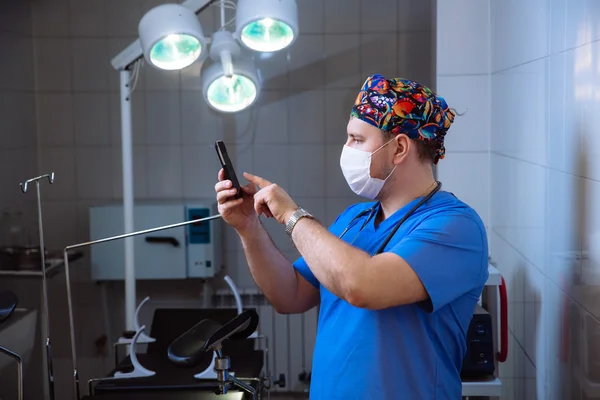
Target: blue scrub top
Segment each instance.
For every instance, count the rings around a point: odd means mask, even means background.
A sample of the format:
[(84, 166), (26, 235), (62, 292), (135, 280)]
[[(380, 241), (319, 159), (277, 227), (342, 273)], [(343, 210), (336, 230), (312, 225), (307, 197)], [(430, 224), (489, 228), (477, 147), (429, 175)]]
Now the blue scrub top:
[[(460, 373), (466, 349), (466, 333), (477, 302), (488, 276), (488, 245), (484, 225), (475, 211), (448, 192), (439, 191), (403, 223), (384, 251), (397, 254), (409, 264), (419, 277), (430, 297), (428, 301), (375, 311), (355, 307), (331, 293), (317, 280), (302, 257), (293, 264), (303, 277), (320, 290), (320, 307), (316, 345), (314, 351), (310, 396), (314, 400), (365, 400), (372, 399), (441, 400), (462, 398)], [(342, 239), (371, 254), (376, 251), (396, 224), (421, 198), (410, 203), (376, 226), (373, 218), (360, 230), (368, 214), (353, 223)], [(371, 202), (351, 206), (338, 217), (329, 230), (338, 237), (360, 211), (379, 206)]]

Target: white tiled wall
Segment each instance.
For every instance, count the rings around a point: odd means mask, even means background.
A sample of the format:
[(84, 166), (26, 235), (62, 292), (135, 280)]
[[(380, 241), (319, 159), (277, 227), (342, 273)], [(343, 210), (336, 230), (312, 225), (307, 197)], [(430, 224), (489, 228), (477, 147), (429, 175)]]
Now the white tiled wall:
[[(593, 119), (599, 109), (600, 65), (598, 61), (600, 32), (596, 23), (600, 17), (600, 3), (593, 1), (538, 1), (508, 2), (492, 1), (492, 134), (491, 161), (493, 190), (491, 198), (493, 255), (507, 258), (507, 279), (515, 291), (523, 289), (523, 301), (515, 300), (513, 307), (524, 309), (523, 315), (515, 313), (513, 332), (529, 363), (535, 368), (535, 375), (526, 378), (525, 387), (533, 386), (539, 398), (555, 399), (574, 398), (600, 398), (596, 347), (600, 344), (597, 275), (600, 267), (598, 234), (600, 219), (600, 188), (597, 158), (600, 147), (600, 134)], [(523, 381), (515, 380), (514, 399), (523, 393)], [(517, 288), (515, 282), (522, 281)]]
[[(134, 185), (136, 201), (153, 200), (185, 201), (213, 197), (218, 162), (212, 147), (215, 139), (225, 139), (237, 169), (262, 175), (286, 188), (298, 202), (328, 224), (348, 205), (360, 201), (347, 187), (338, 166), (349, 111), (360, 86), (368, 75), (378, 73), (415, 79), (427, 85), (434, 85), (432, 0), (298, 0), (301, 36), (291, 49), (258, 61), (264, 81), (258, 104), (250, 110), (228, 117), (209, 110), (202, 97), (199, 64), (178, 72), (161, 72), (144, 65), (133, 96)], [(6, 131), (8, 125), (24, 134), (4, 136), (0, 148), (2, 163), (19, 168), (2, 168), (0, 184), (38, 172), (56, 172), (56, 183), (44, 189), (47, 246), (54, 249), (89, 239), (88, 206), (122, 201), (118, 73), (111, 69), (110, 59), (136, 38), (138, 21), (148, 9), (163, 2), (159, 0), (87, 0), (45, 0), (31, 2), (31, 9), (17, 14), (9, 5), (0, 9), (2, 47), (20, 61), (0, 63), (7, 70), (0, 74), (0, 111)], [(61, 317), (54, 323), (57, 377), (69, 376), (69, 350), (62, 279), (52, 280), (52, 313)], [(76, 313), (102, 312), (100, 288), (90, 282), (88, 260), (76, 263), (75, 304), (86, 304)], [(225, 247), (228, 272), (240, 287), (253, 287), (235, 234), (227, 233)], [(82, 326), (78, 334), (86, 371), (101, 371), (105, 360), (94, 353), (93, 342), (99, 335), (98, 327)], [(268, 221), (266, 227), (289, 258), (297, 254), (283, 234), (282, 227)], [(218, 9), (213, 7), (199, 17), (207, 34), (214, 31), (218, 22)], [(118, 284), (107, 288), (117, 305), (123, 288)], [(181, 297), (197, 296), (198, 287), (183, 285)], [(59, 390), (67, 399), (70, 382), (60, 378)], [(122, 314), (114, 317), (113, 334), (122, 331)], [(157, 288), (142, 284), (138, 294), (154, 293)], [(9, 205), (19, 194), (17, 186), (14, 195), (3, 192)]]
[[(450, 98), (456, 93), (457, 101), (470, 101), (470, 108), (482, 122), (463, 129), (467, 143), (462, 145), (465, 151), (481, 151), (486, 141), (474, 139), (482, 129), (489, 129), (489, 174), (480, 173), (484, 164), (457, 162), (456, 170), (465, 173), (451, 178), (469, 183), (456, 183), (475, 204), (485, 202), (478, 192), (482, 186), (489, 190), (488, 232), (492, 257), (505, 276), (509, 298), (510, 353), (507, 363), (500, 365), (500, 374), (505, 386), (503, 399), (600, 399), (600, 379), (597, 348), (600, 344), (599, 280), (600, 264), (600, 190), (598, 158), (600, 137), (594, 118), (599, 110), (600, 64), (599, 30), (600, 2), (593, 0), (555, 0), (509, 1), (458, 0), (438, 2), (438, 90)], [(470, 174), (476, 174), (481, 180), (475, 185)], [(488, 73), (492, 82), (485, 83)]]
[[(33, 45), (31, 33), (31, 20), (29, 4), (10, 0), (0, 5), (0, 45), (3, 55), (0, 64), (0, 121), (2, 121), (0, 132), (2, 139), (0, 143), (0, 187), (0, 213), (16, 211), (29, 212), (29, 201), (32, 196), (22, 195), (18, 183), (34, 176), (37, 172), (36, 137), (36, 123), (35, 78), (33, 64)], [(5, 229), (0, 229), (0, 236), (3, 241), (7, 241)], [(4, 228), (6, 221), (3, 220), (0, 226)]]
[(31, 242), (37, 243), (37, 233), (33, 230), (37, 216), (35, 206), (35, 187), (23, 195), (18, 184), (37, 175), (38, 165), (36, 148), (37, 140), (37, 115), (33, 58), (33, 44), (31, 26), (31, 17), (29, 3), (10, 0), (0, 4), (0, 47), (2, 51), (0, 66), (0, 153), (0, 245), (21, 245), (30, 239), (8, 235), (10, 226), (16, 224), (22, 225), (26, 231), (32, 233)]
[[(37, 116), (31, 14), (29, 2), (24, 2), (17, 0), (8, 0), (0, 3), (0, 48), (3, 52), (0, 61), (0, 246), (37, 243), (35, 196), (35, 186), (30, 186), (27, 193), (23, 195), (18, 184), (37, 175), (38, 170), (37, 149)], [(17, 281), (3, 277), (0, 281), (0, 290), (10, 289), (16, 293), (19, 298), (19, 308), (39, 307), (39, 285), (30, 281)], [(26, 368), (24, 374), (29, 377), (28, 384), (34, 387), (41, 385), (41, 340), (42, 336), (39, 324), (32, 327), (35, 331), (36, 344), (32, 361)], [(15, 376), (12, 362), (9, 367), (0, 371), (0, 398), (15, 398), (16, 394)], [(32, 236), (9, 234), (10, 229), (19, 225)], [(34, 396), (37, 394), (28, 390), (25, 394)]]
[(489, 226), (489, 160), (490, 138), (490, 80), (489, 69), (490, 47), (488, 41), (490, 28), (489, 23), (490, 2), (486, 0), (445, 0), (437, 2), (436, 19), (437, 24), (436, 37), (436, 90), (439, 95), (445, 98), (449, 106), (464, 116), (457, 116), (446, 137), (446, 157), (439, 162), (437, 170), (438, 178), (443, 184), (445, 189), (452, 192), (476, 210), (486, 225)]

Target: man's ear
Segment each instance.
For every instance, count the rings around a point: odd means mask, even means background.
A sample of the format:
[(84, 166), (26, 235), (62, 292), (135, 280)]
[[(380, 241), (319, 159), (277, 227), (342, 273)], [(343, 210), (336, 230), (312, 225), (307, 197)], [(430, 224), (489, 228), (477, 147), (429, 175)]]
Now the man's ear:
[(395, 139), (396, 143), (396, 146), (394, 158), (394, 163), (399, 164), (408, 154), (410, 145), (410, 141), (406, 135), (402, 134), (398, 134)]

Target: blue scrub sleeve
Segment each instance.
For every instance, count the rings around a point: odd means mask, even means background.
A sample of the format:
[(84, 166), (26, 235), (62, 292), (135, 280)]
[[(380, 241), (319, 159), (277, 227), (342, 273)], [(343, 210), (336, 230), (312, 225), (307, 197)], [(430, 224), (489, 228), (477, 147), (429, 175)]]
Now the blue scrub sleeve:
[(404, 259), (416, 273), (430, 296), (430, 300), (419, 304), (428, 312), (435, 312), (461, 296), (483, 285), (487, 277), (487, 242), (485, 230), (481, 224), (471, 217), (463, 214), (442, 214), (432, 216), (424, 220), (409, 234), (390, 250)]
[(308, 266), (303, 257), (301, 257), (293, 263), (293, 267), (299, 272), (299, 274), (303, 277), (316, 288), (319, 289), (320, 283), (314, 275)]

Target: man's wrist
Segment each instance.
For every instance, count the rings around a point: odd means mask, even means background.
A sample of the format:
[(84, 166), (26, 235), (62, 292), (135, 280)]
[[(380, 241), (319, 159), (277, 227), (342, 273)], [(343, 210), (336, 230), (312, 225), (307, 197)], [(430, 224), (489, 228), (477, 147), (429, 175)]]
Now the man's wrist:
[(237, 228), (236, 231), (238, 235), (242, 237), (248, 235), (255, 235), (256, 231), (261, 227), (260, 219), (257, 217), (255, 218), (254, 218), (242, 227), (241, 228)]
[(303, 229), (298, 227), (309, 221), (315, 221), (315, 218), (312, 216), (308, 217), (299, 219), (296, 223), (294, 227), (289, 236), (292, 240), (293, 240), (295, 236), (294, 235), (295, 232), (302, 231), (302, 230)]

